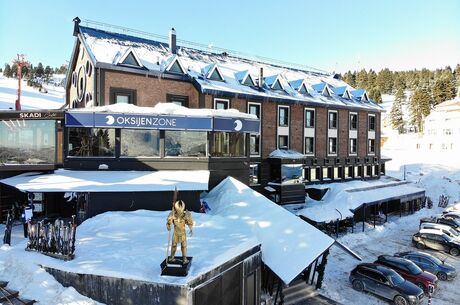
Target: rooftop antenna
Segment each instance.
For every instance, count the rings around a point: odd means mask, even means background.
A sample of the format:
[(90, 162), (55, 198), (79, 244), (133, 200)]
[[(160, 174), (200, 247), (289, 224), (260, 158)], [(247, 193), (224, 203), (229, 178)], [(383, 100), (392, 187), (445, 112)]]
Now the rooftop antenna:
[(17, 58), (13, 61), (17, 66), (18, 89), (17, 94), (17, 99), (15, 105), (15, 110), (20, 112), (21, 108), (20, 98), (21, 96), (21, 86), (22, 72), (22, 68), (30, 66), (29, 62), (25, 60), (25, 55), (23, 54), (17, 54)]

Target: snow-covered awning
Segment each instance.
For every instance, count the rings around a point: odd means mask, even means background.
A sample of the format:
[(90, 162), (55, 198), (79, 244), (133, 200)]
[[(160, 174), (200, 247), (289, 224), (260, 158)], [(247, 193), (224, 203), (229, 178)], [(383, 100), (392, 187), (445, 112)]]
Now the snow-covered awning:
[(269, 158), (286, 159), (304, 159), (306, 156), (294, 150), (284, 149), (276, 149), (269, 154)]
[(210, 213), (217, 214), (230, 219), (245, 221), (252, 229), (255, 235), (262, 244), (262, 261), (287, 285), (334, 243), (334, 239), (330, 237), (252, 189), (232, 177), (228, 177), (217, 186), (204, 198), (211, 208)]
[(0, 183), (13, 187), (23, 192), (141, 192), (172, 191), (176, 188), (180, 191), (200, 191), (208, 189), (209, 171), (205, 170), (173, 171), (81, 171), (60, 169), (52, 173), (27, 173), (1, 180)]

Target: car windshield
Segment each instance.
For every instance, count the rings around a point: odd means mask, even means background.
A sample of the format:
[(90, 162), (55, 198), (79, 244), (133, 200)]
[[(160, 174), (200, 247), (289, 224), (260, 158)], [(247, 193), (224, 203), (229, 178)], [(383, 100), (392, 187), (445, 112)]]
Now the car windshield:
[(449, 236), (445, 234), (442, 235), (444, 240), (450, 242), (452, 242), (452, 238)]
[(391, 281), (394, 285), (398, 285), (402, 284), (405, 280), (397, 273), (392, 270), (390, 270), (389, 276), (391, 280)]
[(407, 268), (408, 268), (410, 273), (414, 275), (417, 275), (422, 273), (423, 272), (422, 269), (413, 263), (409, 263), (411, 264), (407, 264)]
[(441, 260), (434, 256), (430, 256), (429, 259), (430, 260), (436, 264), (438, 265), (442, 265), (443, 264)]
[(460, 233), (455, 230), (451, 228), (450, 227), (449, 231), (451, 235), (458, 237), (460, 234)]

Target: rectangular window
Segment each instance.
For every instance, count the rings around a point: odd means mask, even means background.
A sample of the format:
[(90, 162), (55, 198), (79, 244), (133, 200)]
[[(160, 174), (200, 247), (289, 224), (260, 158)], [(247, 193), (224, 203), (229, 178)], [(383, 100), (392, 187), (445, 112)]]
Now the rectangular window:
[(371, 154), (375, 153), (375, 140), (373, 139), (369, 139), (368, 144), (369, 142), (368, 147), (368, 152)]
[(229, 100), (227, 99), (216, 99), (218, 98), (214, 99), (214, 109), (220, 110), (224, 110), (229, 109)]
[(260, 164), (256, 163), (252, 163), (254, 164), (250, 164), (250, 170), (249, 177), (250, 185), (256, 185), (260, 184)]
[(0, 120), (0, 165), (36, 164), (54, 164), (56, 160), (56, 120)]
[(115, 97), (115, 103), (118, 104), (131, 104), (132, 102), (130, 100), (130, 96), (125, 94), (116, 94)]
[(351, 138), (350, 141), (350, 154), (356, 154), (357, 152), (357, 139), (353, 138)]
[(312, 137), (306, 137), (305, 140), (305, 154), (313, 154), (314, 152), (314, 138)]
[(260, 136), (258, 135), (251, 134), (250, 137), (250, 153), (251, 155), (256, 156), (260, 155)]
[(328, 148), (329, 154), (336, 154), (337, 152), (337, 138), (333, 137), (332, 137), (330, 138), (329, 139), (329, 146)]
[(180, 106), (187, 107), (188, 107), (189, 96), (174, 95), (172, 94), (167, 94), (166, 97), (166, 101)]
[(75, 157), (115, 157), (115, 129), (91, 128), (68, 128), (68, 156)]
[(147, 130), (125, 129), (121, 129), (121, 149), (120, 156), (125, 157), (160, 157), (160, 130)]
[(375, 117), (374, 115), (370, 115), (368, 116), (369, 120), (369, 131), (375, 131)]
[(319, 168), (311, 168), (310, 171), (310, 181), (315, 181), (319, 179), (318, 177), (319, 175)]
[(330, 111), (329, 114), (329, 125), (328, 123), (329, 129), (337, 129), (337, 112), (333, 111)]
[(314, 110), (305, 110), (305, 128), (314, 128), (315, 124), (315, 114)]
[(207, 132), (187, 131), (174, 131), (167, 130), (165, 133), (165, 156), (178, 157), (205, 157), (207, 148)]
[(350, 127), (349, 125), (350, 130), (357, 130), (357, 114), (355, 113), (351, 113), (350, 116)]
[(287, 136), (282, 135), (278, 136), (278, 148), (281, 149), (287, 149), (289, 148), (288, 141), (288, 136)]
[(213, 144), (210, 152), (212, 157), (243, 157), (246, 155), (245, 146), (245, 133), (215, 132), (212, 135), (213, 140)]
[(278, 107), (278, 126), (285, 127), (289, 126), (289, 107)]
[(123, 88), (115, 88), (111, 87), (110, 90), (110, 100), (111, 104), (136, 104), (136, 90), (129, 89)]
[(256, 115), (260, 120), (260, 109), (261, 105), (259, 104), (255, 104), (249, 103), (248, 106), (248, 113), (251, 114)]

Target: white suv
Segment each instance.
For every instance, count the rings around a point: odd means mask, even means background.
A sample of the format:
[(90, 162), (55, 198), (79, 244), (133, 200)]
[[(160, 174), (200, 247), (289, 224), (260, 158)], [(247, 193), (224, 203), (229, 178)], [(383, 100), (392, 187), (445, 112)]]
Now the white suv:
[(460, 241), (460, 233), (451, 227), (446, 225), (435, 223), (421, 223), (420, 228), (421, 229), (430, 229), (440, 231), (450, 237)]

